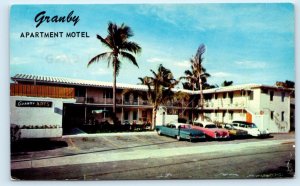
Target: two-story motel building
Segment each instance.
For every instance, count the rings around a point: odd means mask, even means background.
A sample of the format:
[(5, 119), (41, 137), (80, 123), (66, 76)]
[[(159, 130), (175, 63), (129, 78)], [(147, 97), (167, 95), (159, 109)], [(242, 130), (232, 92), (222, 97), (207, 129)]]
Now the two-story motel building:
[[(112, 123), (110, 116), (112, 109), (112, 83), (96, 81), (54, 77), (18, 74), (11, 78), (13, 82), (10, 87), (11, 121), (11, 125), (18, 126), (22, 129), (21, 133), (23, 138), (30, 137), (56, 137), (61, 136), (68, 130), (72, 128), (76, 128), (88, 123), (109, 121), (108, 122)], [(204, 103), (203, 114), (205, 119), (218, 123), (225, 123), (234, 120), (242, 120), (256, 123), (259, 128), (268, 130), (274, 133), (289, 132), (291, 127), (290, 114), (290, 108), (291, 92), (294, 90), (275, 86), (270, 86), (259, 84), (245, 84), (204, 90)], [(139, 124), (152, 121), (152, 107), (150, 102), (134, 94), (124, 94), (123, 89), (132, 89), (140, 91), (147, 91), (147, 87), (143, 85), (137, 85), (117, 83), (116, 99), (117, 107), (117, 116), (120, 120), (122, 124), (126, 122), (131, 123), (135, 122)], [(167, 110), (167, 114), (177, 115), (181, 118), (185, 118), (189, 122), (198, 119), (191, 111), (196, 109), (201, 113), (198, 103), (191, 103), (190, 100), (177, 100), (163, 105)], [(200, 94), (200, 91), (193, 91), (176, 89), (173, 91), (182, 91), (187, 93), (192, 97)]]

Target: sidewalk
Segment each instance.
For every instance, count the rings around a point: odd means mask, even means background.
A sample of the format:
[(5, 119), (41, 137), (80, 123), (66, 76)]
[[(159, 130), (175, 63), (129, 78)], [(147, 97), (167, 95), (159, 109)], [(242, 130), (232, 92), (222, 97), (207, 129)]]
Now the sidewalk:
[(63, 135), (62, 138), (75, 138), (90, 137), (94, 137), (111, 136), (131, 136), (148, 135), (154, 135), (158, 133), (155, 131), (144, 131), (142, 132), (123, 132), (107, 133), (103, 133), (89, 134), (85, 133), (72, 135)]

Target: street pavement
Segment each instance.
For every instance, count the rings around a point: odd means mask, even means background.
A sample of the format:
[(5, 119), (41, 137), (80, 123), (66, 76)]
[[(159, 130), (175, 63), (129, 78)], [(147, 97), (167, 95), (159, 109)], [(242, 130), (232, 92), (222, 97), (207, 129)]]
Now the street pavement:
[[(181, 178), (185, 179), (190, 178), (194, 179), (205, 178), (245, 178), (268, 177), (290, 177), (293, 173), (293, 168), (295, 149), (295, 145), (294, 134), (275, 134), (272, 138), (260, 139), (253, 138), (223, 141), (203, 141), (192, 143), (185, 141), (176, 141), (175, 139), (164, 136), (159, 136), (154, 133), (149, 133), (141, 135), (140, 134), (126, 135), (119, 134), (113, 135), (106, 135), (90, 137), (65, 137), (57, 141), (52, 141), (48, 143), (61, 142), (55, 146), (48, 149), (44, 146), (42, 150), (36, 149), (29, 151), (22, 149), (12, 148), (11, 162), (12, 178), (17, 179), (81, 179), (79, 180), (90, 179), (94, 180), (101, 179), (176, 179)], [(58, 170), (66, 172), (66, 170), (78, 170), (67, 174), (61, 174)], [(200, 174), (194, 171), (199, 169), (203, 172), (204, 167), (205, 173)], [(189, 173), (182, 173), (182, 169), (189, 170)], [(49, 172), (45, 176), (43, 172)], [(268, 174), (264, 175), (265, 170)], [(49, 174), (50, 169), (52, 174)]]

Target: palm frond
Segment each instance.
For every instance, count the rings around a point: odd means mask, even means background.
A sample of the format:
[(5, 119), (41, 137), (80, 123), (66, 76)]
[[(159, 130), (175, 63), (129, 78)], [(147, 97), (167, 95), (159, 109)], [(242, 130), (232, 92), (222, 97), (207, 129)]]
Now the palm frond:
[(126, 41), (128, 42), (123, 42), (121, 46), (120, 45), (120, 49), (123, 49), (121, 50), (132, 52), (136, 54), (141, 52), (141, 48), (137, 43), (133, 42), (132, 42)]
[(129, 53), (125, 52), (120, 52), (121, 56), (127, 59), (135, 65), (135, 66), (139, 67), (134, 56)]
[(102, 53), (98, 55), (97, 55), (90, 60), (87, 65), (88, 67), (92, 64), (99, 61), (100, 60), (105, 58), (109, 56), (110, 54), (110, 52), (104, 52), (106, 53)]
[(123, 23), (122, 23), (120, 27), (118, 29), (119, 31), (121, 36), (126, 38), (123, 39), (126, 39), (133, 36), (134, 35), (132, 29), (128, 26)]
[(112, 49), (114, 47), (110, 44), (112, 43), (110, 43), (105, 39), (101, 37), (101, 36), (97, 34), (96, 36), (98, 40), (99, 39), (100, 40), (102, 44), (103, 44), (107, 47)]

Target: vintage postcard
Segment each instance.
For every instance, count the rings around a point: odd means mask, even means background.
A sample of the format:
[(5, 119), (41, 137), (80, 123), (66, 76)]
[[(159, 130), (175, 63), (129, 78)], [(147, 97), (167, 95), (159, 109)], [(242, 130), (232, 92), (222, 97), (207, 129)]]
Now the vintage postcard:
[(198, 4), (65, 4), (11, 5), (10, 12), (10, 99), (11, 180), (148, 180), (171, 179), (220, 179), (293, 178), (295, 174), (295, 78), (294, 5), (289, 3), (258, 3)]

